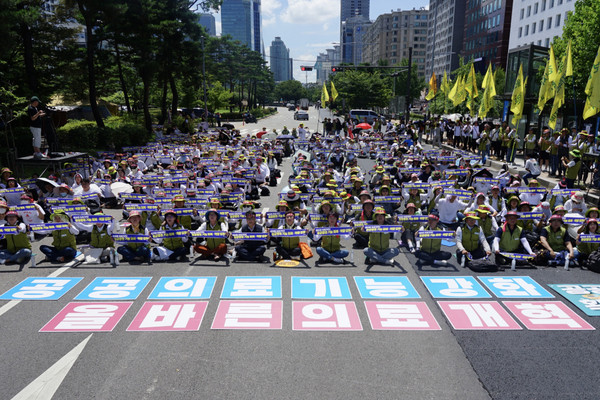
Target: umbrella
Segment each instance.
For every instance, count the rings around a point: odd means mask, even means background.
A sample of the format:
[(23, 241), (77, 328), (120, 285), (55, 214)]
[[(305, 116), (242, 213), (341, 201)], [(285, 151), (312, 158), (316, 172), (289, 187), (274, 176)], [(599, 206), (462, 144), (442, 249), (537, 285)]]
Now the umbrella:
[(301, 150), (297, 150), (295, 154), (294, 152), (293, 159), (297, 159), (299, 155), (303, 155), (307, 161), (310, 161), (311, 159), (311, 155), (309, 152)]
[(46, 184), (50, 184), (52, 186), (52, 190), (57, 187), (59, 186), (58, 183), (52, 180), (45, 178), (37, 178), (35, 184), (36, 182), (36, 185), (42, 192), (47, 193), (46, 189), (45, 188)]
[(372, 126), (367, 123), (361, 123), (357, 125), (356, 124), (356, 128), (358, 128), (362, 130), (367, 130), (372, 128)]
[(277, 134), (273, 133), (267, 133), (263, 135), (262, 134), (261, 139), (266, 140), (271, 140), (277, 138)]
[(115, 182), (111, 184), (111, 191), (114, 195), (114, 196), (118, 197), (119, 193), (130, 193), (134, 192), (132, 186), (126, 183), (120, 182)]
[(225, 123), (226, 124), (222, 124), (221, 127), (227, 129), (231, 129), (231, 130), (235, 129), (235, 128), (233, 124)]

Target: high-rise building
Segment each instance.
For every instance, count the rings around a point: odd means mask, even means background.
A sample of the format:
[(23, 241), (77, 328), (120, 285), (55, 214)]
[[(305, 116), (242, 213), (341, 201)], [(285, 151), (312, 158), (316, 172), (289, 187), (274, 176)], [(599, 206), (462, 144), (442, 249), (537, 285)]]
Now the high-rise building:
[(428, 34), (427, 51), (425, 73), (427, 77), (432, 75), (432, 70), (438, 76), (442, 75), (444, 71), (450, 72), (459, 66), (459, 57), (462, 53), (465, 14), (466, 4), (467, 0), (430, 0), (428, 23)]
[(504, 68), (507, 60), (508, 48), (513, 0), (481, 0), (475, 1), (471, 0), (466, 2), (463, 50), (462, 54), (465, 60), (476, 59), (482, 59), (481, 69), (484, 70), (490, 62), (495, 65)]
[(263, 53), (261, 19), (261, 0), (223, 0), (221, 8), (221, 13), (222, 35), (230, 35), (233, 39), (246, 45), (252, 50)]
[(513, 5), (509, 44), (507, 48), (512, 49), (525, 45), (533, 44), (540, 46), (549, 47), (555, 37), (562, 35), (563, 26), (567, 19), (569, 11), (574, 11), (576, 0), (516, 0)]
[(335, 45), (333, 49), (327, 49), (325, 53), (321, 53), (317, 56), (317, 60), (314, 66), (314, 70), (316, 71), (316, 81), (319, 85), (327, 81), (331, 72), (331, 67), (338, 65), (340, 62), (340, 55), (341, 53), (339, 45)]
[(365, 30), (371, 23), (369, 17), (370, 0), (341, 0), (340, 25), (341, 62), (358, 64), (361, 63), (362, 43), (362, 37)]
[(216, 28), (215, 19), (214, 15), (213, 15), (209, 13), (201, 13), (203, 14), (198, 14), (198, 23), (205, 28), (205, 29), (209, 36), (216, 36)]
[(373, 24), (367, 28), (363, 37), (362, 62), (376, 65), (381, 62), (391, 66), (401, 63), (402, 59), (408, 58), (408, 49), (413, 47), (413, 64), (417, 64), (417, 71), (420, 76), (425, 77), (426, 50), (428, 37), (428, 11), (424, 9), (400, 10), (380, 15)]
[(270, 47), (270, 68), (274, 75), (275, 82), (279, 82), (293, 79), (292, 66), (292, 60), (289, 55), (289, 50), (279, 36), (274, 38)]

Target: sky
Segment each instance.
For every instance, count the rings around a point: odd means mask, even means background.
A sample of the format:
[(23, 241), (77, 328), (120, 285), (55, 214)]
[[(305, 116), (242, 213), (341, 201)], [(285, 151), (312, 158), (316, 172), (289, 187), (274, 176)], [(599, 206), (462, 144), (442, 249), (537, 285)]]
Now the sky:
[[(305, 73), (300, 70), (301, 65), (314, 65), (318, 54), (333, 46), (339, 42), (340, 7), (340, 0), (262, 0), (261, 6), (262, 16), (263, 39), (265, 50), (268, 57), (270, 44), (275, 37), (279, 36), (290, 50), (290, 55), (294, 60), (293, 78), (304, 82), (315, 82), (317, 75), (313, 72)], [(397, 9), (408, 10), (415, 8), (428, 7), (430, 0), (371, 0), (369, 17), (373, 21), (380, 15)], [(215, 13), (217, 35), (221, 33), (220, 15)]]

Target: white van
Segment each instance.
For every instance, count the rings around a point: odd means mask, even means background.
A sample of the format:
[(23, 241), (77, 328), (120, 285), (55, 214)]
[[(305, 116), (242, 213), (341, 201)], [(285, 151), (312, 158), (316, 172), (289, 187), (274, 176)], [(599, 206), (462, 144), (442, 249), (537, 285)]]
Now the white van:
[(379, 118), (379, 115), (375, 112), (371, 110), (352, 109), (349, 114), (351, 119), (356, 123), (360, 123), (365, 122), (366, 117), (366, 122), (372, 125), (375, 120)]

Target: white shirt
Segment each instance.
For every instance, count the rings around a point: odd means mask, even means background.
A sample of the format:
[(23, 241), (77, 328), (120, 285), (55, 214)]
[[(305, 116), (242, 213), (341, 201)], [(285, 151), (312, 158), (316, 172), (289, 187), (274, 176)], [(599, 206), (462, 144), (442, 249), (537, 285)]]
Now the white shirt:
[(525, 165), (525, 169), (529, 171), (531, 174), (536, 175), (540, 175), (541, 173), (541, 168), (540, 168), (538, 163), (535, 159), (531, 158), (530, 158), (526, 161)]
[(457, 217), (457, 212), (466, 208), (468, 204), (458, 200), (457, 198), (452, 202), (448, 199), (452, 196), (447, 196), (447, 197), (438, 201), (438, 207), (440, 222), (445, 223), (454, 223)]

